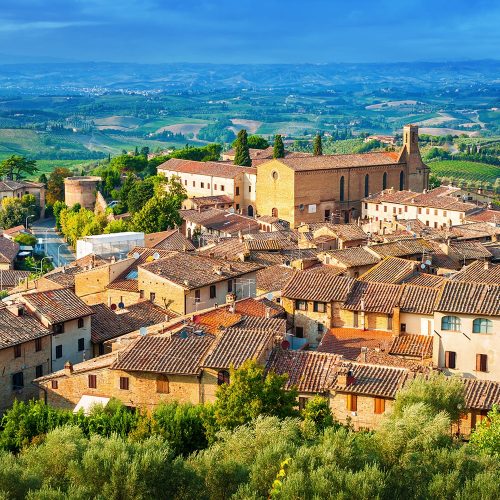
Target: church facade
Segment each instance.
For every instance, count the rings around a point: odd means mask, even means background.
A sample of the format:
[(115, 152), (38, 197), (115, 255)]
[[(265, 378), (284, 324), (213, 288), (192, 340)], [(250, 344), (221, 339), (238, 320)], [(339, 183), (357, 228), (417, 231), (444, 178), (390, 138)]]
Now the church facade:
[(303, 223), (321, 222), (327, 220), (348, 222), (361, 216), (361, 200), (369, 195), (391, 187), (397, 190), (410, 190), (416, 192), (421, 192), (428, 187), (429, 169), (421, 159), (418, 142), (418, 126), (408, 125), (404, 127), (403, 146), (399, 152), (374, 152), (359, 154), (310, 156), (273, 159), (257, 165), (256, 202), (258, 215), (274, 216), (289, 222), (293, 228)]

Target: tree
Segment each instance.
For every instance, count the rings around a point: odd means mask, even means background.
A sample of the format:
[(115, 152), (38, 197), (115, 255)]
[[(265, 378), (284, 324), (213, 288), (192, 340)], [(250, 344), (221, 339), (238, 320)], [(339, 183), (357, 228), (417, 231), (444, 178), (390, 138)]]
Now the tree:
[(280, 376), (271, 371), (265, 376), (264, 369), (252, 360), (246, 360), (239, 369), (230, 368), (230, 383), (221, 385), (217, 388), (215, 408), (215, 420), (221, 427), (231, 429), (249, 422), (260, 415), (272, 415), (283, 418), (297, 415), (296, 400), (298, 393), (295, 389), (285, 390), (284, 385), (287, 379), (286, 375)]
[(155, 196), (148, 200), (141, 210), (135, 214), (132, 220), (132, 227), (137, 231), (148, 233), (159, 232), (181, 224), (181, 218), (179, 214), (176, 200), (166, 194)]
[(21, 233), (15, 237), (14, 241), (24, 246), (35, 246), (37, 241), (37, 239), (34, 235), (25, 233)]
[(150, 152), (150, 148), (147, 146), (145, 146), (140, 149), (140, 155), (143, 156), (147, 157)]
[(44, 184), (46, 188), (47, 187), (47, 183), (48, 181), (47, 177), (45, 173), (43, 173), (39, 176), (38, 181), (38, 182)]
[(108, 223), (104, 228), (103, 233), (106, 234), (124, 232), (126, 232), (130, 230), (130, 226), (129, 222), (123, 219), (119, 219), (117, 220), (113, 220)]
[(313, 144), (313, 155), (315, 156), (319, 156), (323, 154), (322, 149), (322, 138), (320, 134), (317, 134), (314, 139)]
[(252, 162), (249, 153), (249, 148), (248, 143), (247, 132), (244, 128), (238, 132), (237, 138), (235, 142), (235, 151), (234, 164), (242, 166), (251, 166)]
[(144, 181), (136, 181), (128, 193), (127, 202), (128, 211), (133, 214), (141, 210), (141, 209), (147, 202), (150, 199), (154, 196), (155, 191), (155, 187), (153, 182), (149, 178)]
[(284, 158), (285, 156), (285, 151), (283, 142), (282, 137), (280, 134), (275, 135), (275, 136), (273, 152), (273, 158)]
[(26, 157), (17, 155), (12, 155), (0, 163), (0, 176), (6, 176), (7, 179), (16, 181), (21, 180), (29, 176), (33, 176), (38, 170), (35, 160), (28, 160)]
[(429, 189), (433, 189), (440, 186), (441, 185), (441, 181), (436, 175), (432, 174), (429, 177)]
[(55, 218), (57, 230), (61, 230), (60, 221), (60, 217), (61, 211), (68, 208), (66, 204), (62, 201), (56, 201), (53, 206), (53, 213)]
[(0, 211), (0, 227), (7, 229), (17, 226), (25, 224), (25, 219), (29, 215), (27, 207), (23, 207), (20, 199), (16, 198), (4, 198), (2, 201), (2, 207)]
[(249, 148), (258, 149), (265, 149), (269, 147), (269, 143), (266, 139), (261, 136), (257, 135), (251, 135), (249, 136), (248, 137), (248, 144)]
[(73, 176), (73, 173), (67, 168), (61, 167), (57, 167), (52, 171), (50, 175), (47, 183), (47, 187), (46, 200), (49, 205), (54, 205), (58, 201), (64, 201), (64, 182), (65, 178)]
[(305, 422), (311, 422), (319, 430), (323, 430), (334, 425), (335, 421), (333, 416), (327, 399), (318, 395), (308, 400), (308, 401), (302, 413)]
[(500, 405), (494, 405), (492, 409), (488, 414), (488, 419), (483, 419), (473, 432), (470, 439), (470, 442), (475, 448), (493, 456), (500, 457)]

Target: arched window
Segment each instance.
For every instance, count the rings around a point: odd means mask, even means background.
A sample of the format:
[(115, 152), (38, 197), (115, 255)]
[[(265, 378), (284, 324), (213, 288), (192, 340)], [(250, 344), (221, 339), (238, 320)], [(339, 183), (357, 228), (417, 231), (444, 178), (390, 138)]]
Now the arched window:
[(220, 370), (218, 373), (218, 378), (217, 383), (218, 385), (229, 384), (230, 382), (230, 375), (228, 371), (226, 370)]
[(387, 189), (387, 172), (384, 172), (383, 177), (382, 188), (383, 190)]
[(253, 217), (254, 213), (254, 210), (252, 205), (249, 205), (247, 209), (247, 215), (251, 217)]
[(340, 194), (339, 194), (341, 203), (343, 200), (344, 202), (345, 190), (345, 180), (343, 175), (340, 179)]
[(157, 386), (157, 393), (167, 394), (170, 392), (169, 387), (169, 380), (167, 376), (165, 375), (159, 375), (156, 382)]
[(461, 322), (459, 317), (454, 316), (444, 316), (441, 321), (441, 329), (443, 330), (454, 331), (459, 331), (461, 326)]
[(404, 190), (404, 183), (405, 179), (404, 175), (404, 171), (402, 171), (400, 172), (399, 185), (399, 190)]
[(272, 214), (271, 212), (272, 217), (278, 217), (278, 209), (276, 208), (272, 208)]
[(367, 174), (365, 175), (364, 184), (364, 195), (365, 197), (369, 196), (369, 175)]
[(483, 318), (478, 318), (473, 320), (473, 333), (493, 333), (493, 324), (491, 320)]

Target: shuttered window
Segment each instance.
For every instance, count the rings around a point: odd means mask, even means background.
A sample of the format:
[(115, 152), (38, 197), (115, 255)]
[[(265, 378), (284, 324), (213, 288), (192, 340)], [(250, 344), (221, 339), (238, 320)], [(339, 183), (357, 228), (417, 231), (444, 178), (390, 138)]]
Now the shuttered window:
[(170, 392), (169, 387), (169, 381), (168, 377), (164, 375), (160, 375), (157, 379), (157, 393), (167, 394)]
[(120, 389), (123, 390), (129, 390), (129, 378), (127, 377), (120, 377)]
[(353, 411), (357, 411), (357, 395), (351, 394), (347, 394), (347, 398), (346, 400), (347, 406), (347, 410), (353, 412)]
[(487, 371), (487, 355), (485, 354), (476, 354), (476, 371), (485, 372)]
[(385, 399), (381, 398), (374, 398), (374, 413), (377, 414), (383, 414), (385, 410)]
[(88, 387), (91, 388), (95, 389), (97, 386), (97, 380), (96, 375), (89, 375), (88, 378)]
[(446, 351), (445, 354), (445, 366), (446, 368), (455, 369), (456, 365), (456, 353), (452, 351)]

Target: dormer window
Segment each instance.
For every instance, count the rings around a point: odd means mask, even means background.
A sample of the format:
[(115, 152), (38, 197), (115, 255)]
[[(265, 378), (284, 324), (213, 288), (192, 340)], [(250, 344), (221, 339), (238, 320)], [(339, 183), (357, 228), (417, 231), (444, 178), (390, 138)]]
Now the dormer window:
[(60, 334), (64, 333), (64, 323), (57, 323), (53, 325), (53, 333), (56, 334)]

